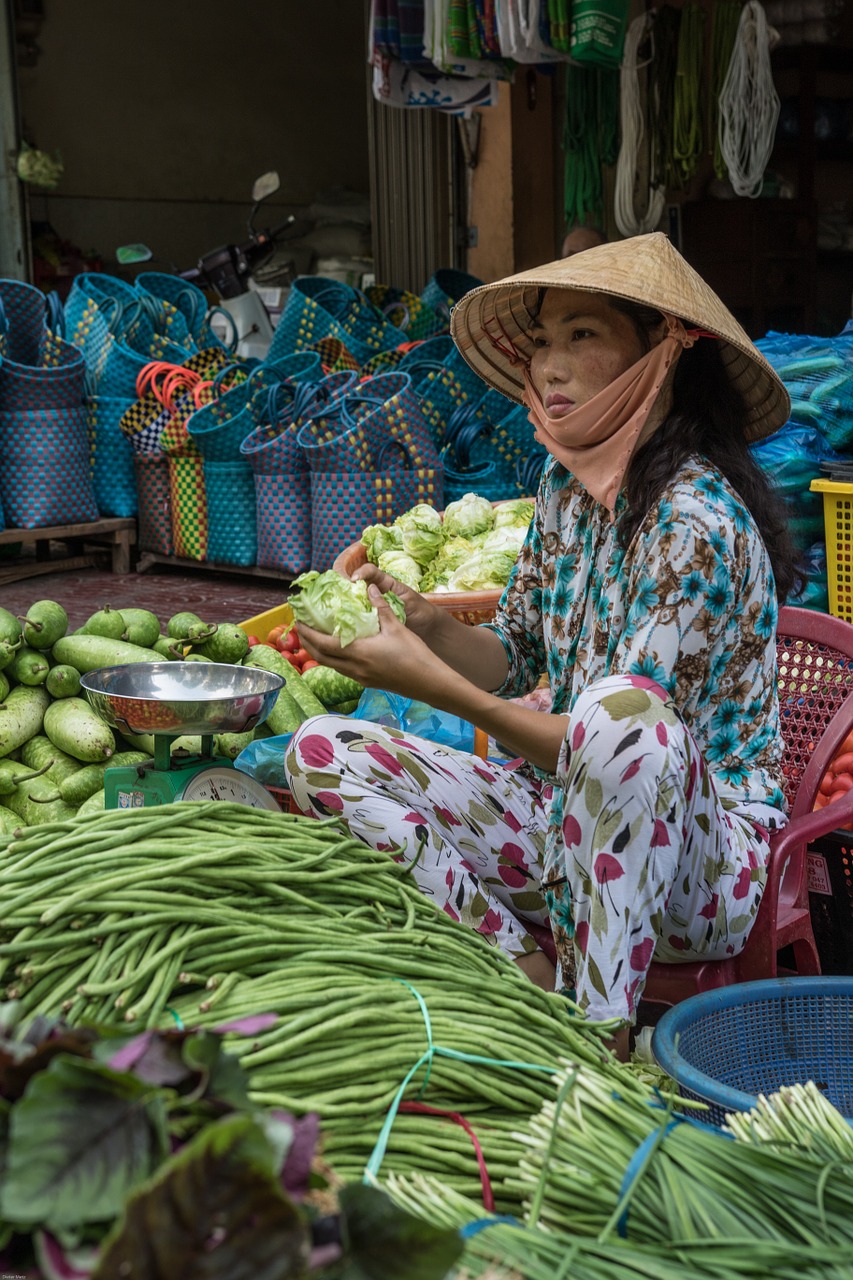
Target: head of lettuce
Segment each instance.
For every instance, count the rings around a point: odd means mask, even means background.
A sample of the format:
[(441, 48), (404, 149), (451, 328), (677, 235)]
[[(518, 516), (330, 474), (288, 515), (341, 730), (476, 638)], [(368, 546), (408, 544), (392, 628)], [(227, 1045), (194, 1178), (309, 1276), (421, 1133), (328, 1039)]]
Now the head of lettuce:
[[(293, 586), (299, 590), (288, 598), (296, 625), (302, 623), (322, 633), (337, 636), (343, 649), (354, 640), (379, 634), (379, 614), (369, 598), (367, 581), (345, 579), (333, 569), (324, 572), (308, 571), (294, 580)], [(405, 608), (399, 597), (392, 592), (386, 592), (383, 597), (397, 618), (404, 624), (406, 619)]]

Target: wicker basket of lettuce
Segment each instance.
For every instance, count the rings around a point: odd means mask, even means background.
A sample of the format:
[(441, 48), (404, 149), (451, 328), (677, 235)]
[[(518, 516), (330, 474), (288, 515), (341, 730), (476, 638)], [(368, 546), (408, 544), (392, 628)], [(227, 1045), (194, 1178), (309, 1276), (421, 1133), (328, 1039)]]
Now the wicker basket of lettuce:
[(418, 504), (389, 525), (372, 525), (364, 530), (361, 541), (345, 549), (335, 560), (334, 570), (350, 579), (357, 568), (370, 560), (464, 622), (473, 625), (491, 620), (525, 537), (534, 509), (533, 500), (526, 498), (494, 503), (474, 493), (468, 493), (441, 512), (426, 504)]

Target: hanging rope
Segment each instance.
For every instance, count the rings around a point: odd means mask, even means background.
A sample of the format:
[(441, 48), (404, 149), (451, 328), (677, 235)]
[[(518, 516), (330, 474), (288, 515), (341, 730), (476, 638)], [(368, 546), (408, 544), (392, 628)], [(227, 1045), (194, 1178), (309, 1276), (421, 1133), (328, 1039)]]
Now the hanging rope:
[(755, 197), (760, 195), (765, 169), (772, 150), (780, 107), (780, 101), (773, 82), (766, 15), (757, 0), (747, 0), (742, 12), (732, 55), (719, 101), (720, 119), (720, 147), (734, 191), (737, 195)]
[(603, 221), (603, 197), (602, 164), (615, 164), (618, 152), (619, 90), (618, 71), (610, 68), (570, 64), (566, 70), (566, 112), (564, 130), (565, 165), (564, 174), (564, 211), (567, 226), (582, 224), (591, 216), (594, 221)]
[(710, 73), (709, 137), (713, 138), (713, 166), (716, 177), (721, 180), (728, 175), (720, 147), (719, 100), (730, 62), (738, 29), (742, 7), (741, 0), (717, 0), (712, 17), (712, 40)]
[(648, 33), (654, 32), (655, 15), (650, 12), (639, 16), (630, 23), (626, 36), (623, 61), (620, 73), (621, 103), (621, 143), (617, 162), (614, 201), (614, 218), (622, 236), (628, 237), (653, 231), (659, 223), (665, 203), (665, 189), (656, 180), (653, 149), (647, 142), (645, 157), (649, 171), (649, 183), (644, 210), (638, 213), (635, 202), (635, 191), (638, 181), (640, 153), (645, 131), (641, 104), (639, 74), (640, 67), (639, 48)]
[(687, 186), (697, 172), (703, 149), (701, 90), (704, 55), (704, 34), (705, 12), (699, 4), (689, 2), (683, 9), (679, 32), (674, 95), (673, 128), (673, 155), (679, 175), (679, 186)]

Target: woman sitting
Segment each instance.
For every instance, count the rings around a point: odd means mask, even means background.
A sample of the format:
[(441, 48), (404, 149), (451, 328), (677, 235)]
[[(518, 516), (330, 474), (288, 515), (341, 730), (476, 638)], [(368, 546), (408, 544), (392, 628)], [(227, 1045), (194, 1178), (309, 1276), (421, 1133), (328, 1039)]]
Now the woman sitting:
[[(521, 758), (508, 768), (350, 718), (316, 717), (295, 734), (286, 760), (289, 786), (303, 810), (340, 816), (353, 834), (410, 862), (423, 893), (513, 957), (536, 983), (572, 993), (591, 1019), (620, 1019), (617, 1049), (623, 1053), (652, 958), (669, 962), (732, 957), (744, 946), (762, 897), (770, 832), (785, 823), (775, 653), (776, 610), (797, 576), (785, 515), (747, 446), (785, 423), (790, 404), (783, 384), (722, 303), (664, 237), (657, 233), (607, 245), (471, 291), (453, 310), (451, 331), (461, 353), (489, 385), (528, 405), (536, 436), (552, 455), (541, 476), (533, 521), (493, 622), (472, 629), (371, 565), (359, 569), (381, 614), (381, 634), (341, 649), (337, 640), (301, 626), (302, 641), (313, 656), (362, 682), (430, 703), (476, 724)], [(553, 698), (550, 715), (512, 701), (535, 687), (545, 671)], [(380, 595), (392, 589), (405, 601), (407, 625), (398, 624)], [(559, 972), (541, 945), (544, 925), (552, 933)]]

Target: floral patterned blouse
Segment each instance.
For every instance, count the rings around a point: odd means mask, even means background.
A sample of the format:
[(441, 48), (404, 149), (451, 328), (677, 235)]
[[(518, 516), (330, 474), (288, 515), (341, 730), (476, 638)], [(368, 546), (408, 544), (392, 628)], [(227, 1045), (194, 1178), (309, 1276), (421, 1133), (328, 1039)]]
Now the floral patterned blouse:
[[(777, 600), (769, 557), (754, 520), (724, 475), (696, 456), (688, 461), (649, 513), (626, 550), (620, 547), (610, 515), (556, 459), (546, 465), (537, 497), (535, 515), (492, 626), (506, 649), (510, 674), (497, 694), (511, 698), (530, 691), (547, 670), (555, 714), (568, 712), (582, 688), (607, 675), (622, 673), (649, 676), (666, 689), (701, 749), (724, 805), (775, 827), (784, 811), (775, 642)], [(626, 500), (620, 495), (617, 517)]]

